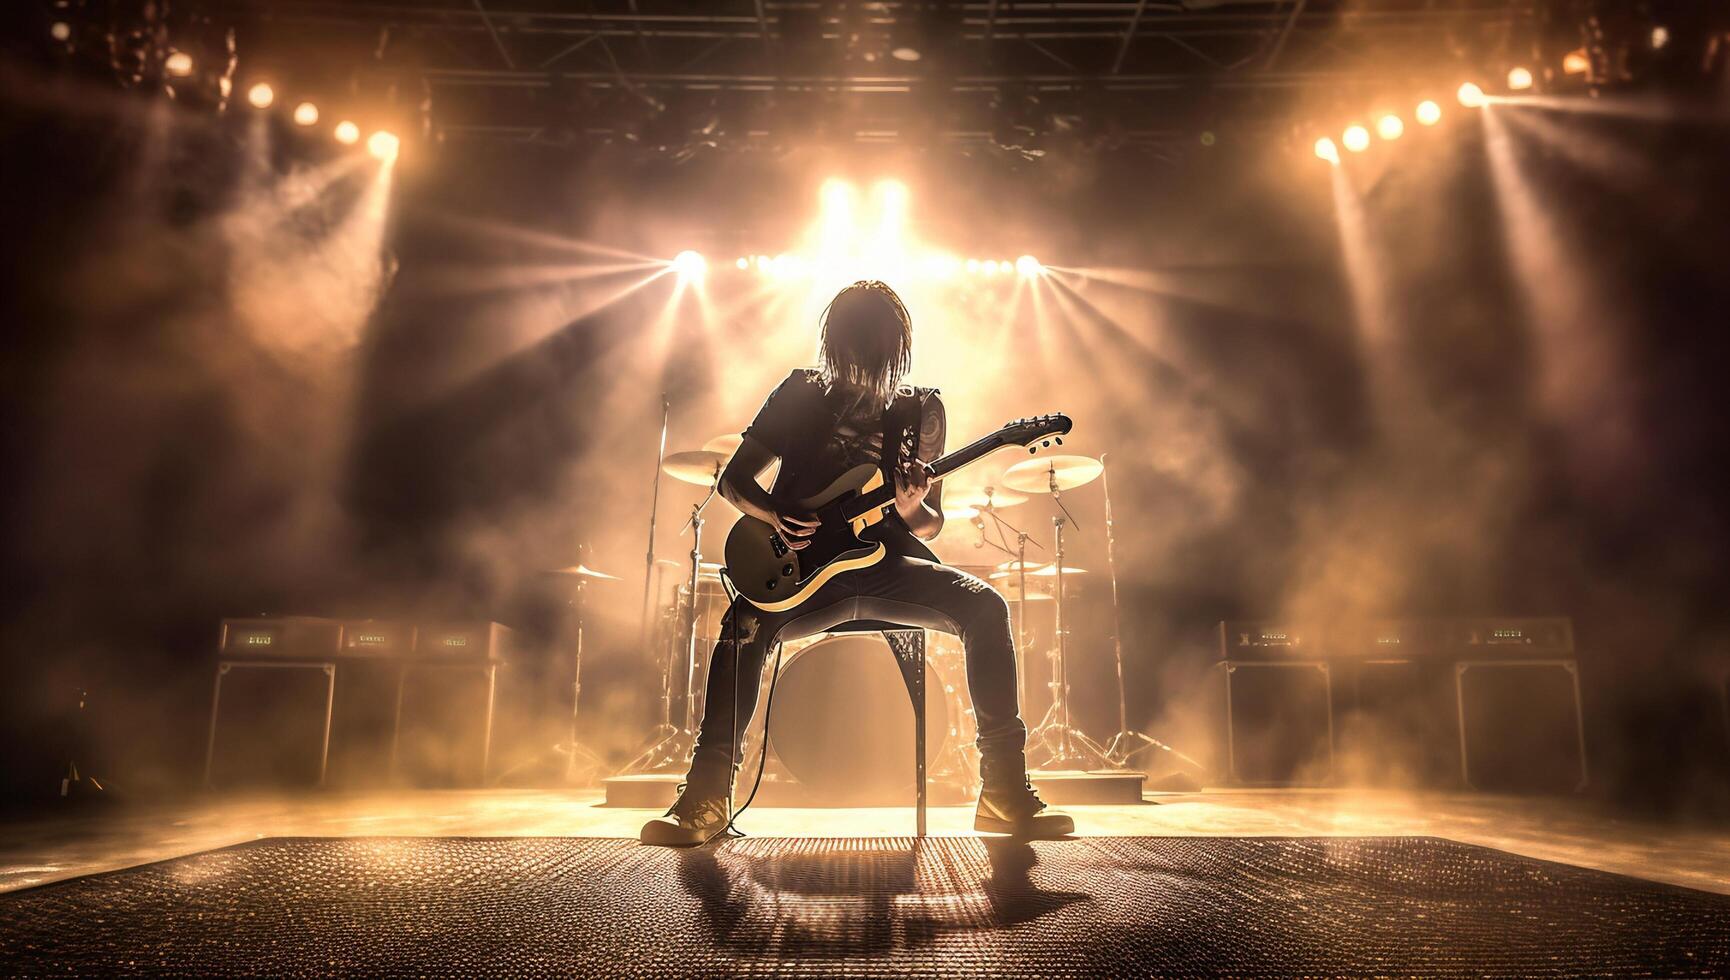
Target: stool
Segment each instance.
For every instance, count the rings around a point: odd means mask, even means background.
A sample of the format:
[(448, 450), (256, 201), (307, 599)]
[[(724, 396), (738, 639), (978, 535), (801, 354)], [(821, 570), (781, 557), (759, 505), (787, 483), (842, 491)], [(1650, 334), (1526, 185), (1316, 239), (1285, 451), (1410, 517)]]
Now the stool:
[(856, 621), (838, 626), (825, 632), (834, 634), (876, 632), (881, 634), (893, 653), (909, 694), (913, 710), (915, 730), (916, 820), (916, 836), (923, 839), (927, 834), (927, 782), (925, 664), (926, 656), (925, 630), (921, 628), (879, 621)]

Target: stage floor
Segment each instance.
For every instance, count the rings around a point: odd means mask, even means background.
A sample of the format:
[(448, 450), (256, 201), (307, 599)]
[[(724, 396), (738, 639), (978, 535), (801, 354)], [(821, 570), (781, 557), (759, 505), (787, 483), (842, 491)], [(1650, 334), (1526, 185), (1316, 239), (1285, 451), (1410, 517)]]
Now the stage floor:
[(1003, 838), (746, 838), (696, 850), (649, 848), (618, 838), (440, 837), (270, 838), (149, 865), (0, 895), (0, 961), (16, 974), (611, 976), (1093, 977), (1097, 976), (1538, 975), (1722, 976), (1730, 967), (1730, 897), (1545, 862), (1430, 837), (1099, 837), (1028, 844)]
[[(1730, 895), (1730, 828), (1695, 828), (1647, 823), (1618, 817), (1582, 800), (1515, 798), (1482, 795), (1304, 790), (1209, 791), (1188, 794), (1148, 794), (1143, 805), (1073, 806), (1080, 837), (1437, 837), (1529, 857)], [(600, 807), (600, 791), (475, 790), (354, 794), (320, 793), (289, 797), (211, 796), (181, 803), (118, 805), (66, 815), (47, 814), (0, 823), (0, 891), (8, 891), (272, 837), (545, 837), (634, 838), (640, 823), (655, 811)], [(912, 808), (752, 809), (739, 822), (751, 837), (871, 838), (912, 835)], [(970, 836), (971, 807), (932, 807), (929, 816), (933, 836)]]

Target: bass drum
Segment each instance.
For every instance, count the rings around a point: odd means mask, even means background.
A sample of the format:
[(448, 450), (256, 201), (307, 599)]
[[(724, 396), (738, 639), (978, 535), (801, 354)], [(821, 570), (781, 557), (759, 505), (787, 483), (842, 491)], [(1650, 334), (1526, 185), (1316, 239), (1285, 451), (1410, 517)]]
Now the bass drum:
[[(785, 771), (809, 792), (811, 805), (910, 804), (914, 789), (914, 714), (899, 666), (887, 642), (877, 633), (831, 635), (791, 651), (779, 674), (768, 729), (769, 744)], [(926, 754), (932, 777), (946, 749), (958, 741), (963, 713), (955, 684), (933, 660), (928, 634), (926, 673)]]

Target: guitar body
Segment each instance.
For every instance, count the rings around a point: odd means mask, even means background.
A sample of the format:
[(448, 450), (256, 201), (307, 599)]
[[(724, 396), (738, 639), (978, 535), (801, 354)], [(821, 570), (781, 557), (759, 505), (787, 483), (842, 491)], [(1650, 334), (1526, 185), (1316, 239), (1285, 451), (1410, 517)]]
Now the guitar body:
[(821, 522), (805, 548), (796, 551), (788, 547), (775, 527), (750, 516), (741, 517), (729, 532), (724, 551), (725, 564), (734, 587), (751, 605), (768, 612), (783, 612), (796, 608), (836, 575), (877, 564), (887, 552), (883, 544), (864, 541), (859, 535), (883, 518), (883, 510), (875, 507), (850, 521), (844, 511), (846, 505), (883, 484), (881, 471), (875, 466), (861, 465), (848, 471), (816, 495), (796, 502), (795, 509), (814, 514)]
[[(882, 521), (895, 500), (893, 487), (886, 485), (879, 467), (867, 464), (850, 469), (818, 494), (793, 503), (796, 510), (816, 515), (820, 523), (801, 550), (792, 550), (772, 525), (748, 516), (739, 518), (729, 533), (724, 552), (726, 571), (739, 596), (766, 613), (794, 611), (835, 576), (879, 563), (887, 553), (886, 546), (860, 537), (869, 527)], [(933, 462), (923, 463), (931, 480), (937, 481), (1003, 447), (1022, 446), (1032, 451), (1036, 442), (1047, 446), (1071, 431), (1072, 421), (1061, 413), (1013, 420), (995, 432)]]

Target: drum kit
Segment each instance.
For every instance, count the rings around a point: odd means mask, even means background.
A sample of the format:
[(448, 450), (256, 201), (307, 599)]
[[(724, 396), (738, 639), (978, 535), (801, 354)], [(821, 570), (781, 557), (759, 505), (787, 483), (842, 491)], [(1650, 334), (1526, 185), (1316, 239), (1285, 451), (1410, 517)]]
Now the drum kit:
[[(1126, 769), (1141, 752), (1167, 746), (1127, 725), (1118, 607), (1116, 553), (1105, 458), (1057, 454), (1010, 465), (994, 483), (945, 485), (943, 505), (948, 530), (937, 545), (973, 530), (976, 548), (988, 545), (1007, 557), (995, 566), (975, 567), (1012, 605), (1019, 677), (1028, 678), (1029, 608), (1050, 608), (1054, 622), (1049, 650), (1051, 705), (1028, 735), (1029, 764), (1044, 769)], [(697, 714), (704, 646), (718, 640), (730, 599), (719, 564), (705, 560), (702, 546), (706, 506), (718, 495), (720, 475), (743, 439), (737, 434), (720, 435), (694, 449), (667, 454), (665, 410), (650, 517), (642, 623), (643, 646), (662, 652), (660, 721), (644, 749), (622, 770), (623, 774), (681, 771), (691, 758), (700, 719)], [(1071, 713), (1070, 628), (1065, 618), (1070, 582), (1090, 572), (1065, 563), (1065, 532), (1079, 527), (1064, 503), (1064, 494), (1099, 480), (1105, 493), (1105, 526), (1112, 592), (1119, 731), (1102, 746), (1074, 725)], [(809, 639), (792, 645), (779, 676), (791, 686), (846, 690), (859, 711), (845, 732), (852, 740), (895, 739), (907, 727), (895, 720), (910, 709), (884, 678), (871, 675), (875, 663), (895, 673), (888, 657), (859, 657), (853, 647), (882, 641), (859, 633)], [(928, 645), (929, 690), (945, 692), (929, 718), (933, 775), (971, 785), (972, 713), (960, 700), (965, 657), (958, 641), (942, 635)], [(825, 723), (821, 705), (770, 720), (767, 736), (781, 764), (799, 781), (823, 785), (845, 748), (804, 728)], [(661, 475), (708, 491), (692, 507), (684, 529), (692, 534), (688, 563), (656, 558), (654, 539)], [(1046, 549), (1031, 533), (1010, 522), (1002, 512), (1028, 504), (1037, 496), (1048, 496), (1057, 513), (1052, 516), (1051, 561), (1029, 560), (1028, 548)], [(581, 605), (585, 584), (615, 578), (580, 565), (551, 572), (572, 584), (571, 599), (578, 623), (577, 658), (581, 657)], [(599, 769), (599, 759), (576, 742), (573, 712), (570, 764)], [(669, 590), (668, 573), (679, 574), (678, 584)]]

